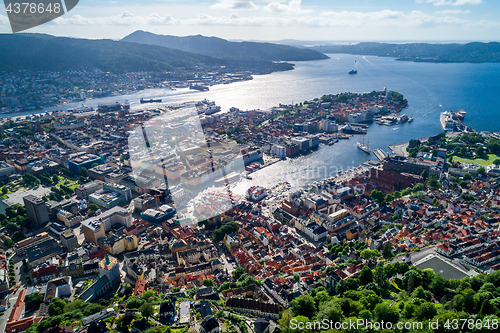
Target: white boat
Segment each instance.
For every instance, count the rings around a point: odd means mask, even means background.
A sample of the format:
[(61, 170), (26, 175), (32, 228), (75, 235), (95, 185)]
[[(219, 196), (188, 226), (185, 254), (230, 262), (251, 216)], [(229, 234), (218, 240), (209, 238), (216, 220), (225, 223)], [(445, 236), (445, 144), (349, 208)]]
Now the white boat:
[(371, 152), (371, 151), (368, 147), (364, 145), (364, 143), (357, 142), (357, 147), (361, 150), (368, 154), (372, 153)]

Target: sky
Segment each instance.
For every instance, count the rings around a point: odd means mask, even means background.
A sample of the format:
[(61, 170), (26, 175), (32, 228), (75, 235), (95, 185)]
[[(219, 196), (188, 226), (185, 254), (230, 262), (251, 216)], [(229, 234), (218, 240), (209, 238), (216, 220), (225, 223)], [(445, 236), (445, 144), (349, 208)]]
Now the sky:
[[(274, 41), (293, 39), (305, 41), (480, 41), (500, 41), (500, 0), (494, 0), (270, 0), (266, 1), (254, 0), (153, 0), (145, 1), (119, 0), (115, 1), (101, 0), (80, 0), (79, 4), (71, 11), (53, 21), (25, 32), (47, 33), (53, 35), (95, 39), (100, 38), (120, 39), (137, 30), (143, 30), (155, 33), (182, 36), (199, 34), (234, 40), (251, 40)], [(0, 10), (0, 33), (12, 33), (4, 6)]]

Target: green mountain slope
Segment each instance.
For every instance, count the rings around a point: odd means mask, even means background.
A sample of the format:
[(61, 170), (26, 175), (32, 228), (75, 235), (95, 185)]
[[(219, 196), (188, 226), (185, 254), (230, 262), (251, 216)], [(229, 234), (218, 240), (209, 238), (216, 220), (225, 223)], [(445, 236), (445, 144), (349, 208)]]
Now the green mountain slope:
[(93, 40), (58, 37), (47, 35), (13, 34), (0, 34), (0, 70), (12, 71), (19, 70), (56, 71), (77, 70), (83, 67), (100, 69), (104, 71), (117, 72), (152, 71), (173, 70), (180, 67), (191, 68), (201, 65), (228, 65), (227, 61), (158, 46), (121, 42), (109, 40)]
[(292, 61), (299, 61), (327, 59), (327, 56), (317, 51), (313, 50), (284, 45), (268, 43), (250, 42), (232, 42), (216, 37), (206, 37), (201, 35), (181, 37), (166, 35), (159, 35), (143, 31), (137, 31), (122, 39), (122, 41), (161, 46), (204, 55), (217, 58), (240, 60)]

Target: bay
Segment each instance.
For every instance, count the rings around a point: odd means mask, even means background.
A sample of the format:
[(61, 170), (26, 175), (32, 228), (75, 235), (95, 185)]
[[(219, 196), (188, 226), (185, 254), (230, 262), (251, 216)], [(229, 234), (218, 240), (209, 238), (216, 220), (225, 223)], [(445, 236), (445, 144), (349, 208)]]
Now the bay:
[[(369, 141), (371, 150), (378, 148), (388, 151), (389, 145), (437, 134), (442, 131), (439, 119), (440, 112), (447, 110), (458, 111), (463, 109), (467, 112), (465, 122), (477, 130), (484, 131), (500, 131), (499, 111), (500, 85), (500, 63), (469, 64), (465, 63), (431, 63), (398, 61), (392, 58), (338, 54), (329, 54), (330, 59), (317, 61), (297, 62), (294, 70), (257, 76), (253, 80), (209, 87), (210, 91), (156, 89), (146, 90), (123, 96), (117, 96), (85, 101), (86, 105), (96, 107), (100, 103), (130, 100), (133, 109), (149, 106), (139, 104), (139, 98), (162, 98), (165, 105), (205, 99), (213, 100), (225, 110), (235, 106), (243, 110), (254, 109), (267, 109), (280, 104), (298, 103), (328, 94), (347, 92), (363, 93), (386, 88), (402, 93), (409, 102), (409, 107), (401, 112), (415, 118), (414, 122), (390, 127), (371, 124), (364, 141)], [(269, 187), (280, 181), (288, 180), (294, 188), (301, 188), (311, 182), (334, 175), (338, 171), (355, 167), (370, 159), (375, 159), (374, 155), (368, 155), (357, 149), (355, 144), (361, 138), (355, 137), (348, 140), (342, 140), (332, 146), (322, 146), (315, 152), (289, 160), (277, 163), (253, 174), (253, 180), (244, 180), (233, 189), (237, 193), (243, 193), (248, 186), (257, 184)], [(347, 73), (355, 68), (359, 73), (353, 76)], [(65, 104), (64, 109), (78, 104)], [(59, 107), (44, 109), (49, 111)]]

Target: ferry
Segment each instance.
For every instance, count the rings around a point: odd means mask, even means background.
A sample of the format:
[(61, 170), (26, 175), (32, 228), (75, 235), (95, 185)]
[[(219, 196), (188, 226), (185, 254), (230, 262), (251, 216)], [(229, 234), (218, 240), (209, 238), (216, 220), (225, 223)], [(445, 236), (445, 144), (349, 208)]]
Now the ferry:
[(126, 99), (123, 105), (122, 103), (122, 108), (126, 110), (129, 110), (130, 108), (130, 102), (127, 100)]
[(441, 113), (440, 118), (441, 124), (444, 131), (454, 131), (455, 129), (455, 123), (452, 118), (452, 115), (447, 111)]
[(354, 127), (349, 124), (348, 124), (341, 128), (341, 131), (346, 134), (366, 134), (367, 131), (356, 127)]
[(141, 97), (140, 102), (141, 104), (148, 103), (161, 103), (162, 101), (162, 99), (152, 99), (146, 100), (142, 98)]
[(209, 87), (201, 85), (190, 85), (190, 87), (188, 88), (195, 90), (204, 91), (208, 91), (209, 89)]
[(350, 73), (348, 74), (357, 74), (357, 70), (352, 70), (348, 72)]
[(465, 117), (466, 112), (463, 110), (460, 111), (456, 113), (455, 114), (456, 117), (461, 121), (462, 121), (466, 118)]
[(81, 113), (90, 112), (94, 110), (92, 107), (89, 107), (83, 104), (81, 106), (72, 108), (67, 110), (73, 113)]

